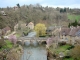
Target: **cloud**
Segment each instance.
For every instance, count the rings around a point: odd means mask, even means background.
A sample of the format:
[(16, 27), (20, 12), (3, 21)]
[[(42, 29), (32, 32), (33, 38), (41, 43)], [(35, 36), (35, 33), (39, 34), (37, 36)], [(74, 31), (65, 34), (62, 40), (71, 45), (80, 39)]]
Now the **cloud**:
[(11, 7), (16, 5), (18, 2), (20, 5), (29, 4), (27, 5), (32, 4), (39, 3), (43, 1), (44, 0), (0, 0), (0, 7), (4, 7), (11, 6)]
[(80, 8), (80, 4), (76, 4), (68, 5), (54, 5), (44, 4), (40, 4), (45, 7), (47, 6), (56, 8), (57, 7), (61, 7), (62, 8), (66, 7), (73, 8)]
[(25, 5), (33, 4), (33, 5), (38, 3), (43, 6), (57, 7), (65, 7), (76, 8), (80, 8), (79, 5), (80, 7), (80, 0), (64, 0), (66, 1), (60, 0), (0, 0), (0, 7), (5, 7), (9, 6), (10, 7), (11, 6), (12, 7), (16, 5), (18, 2), (21, 6), (22, 5), (26, 4)]

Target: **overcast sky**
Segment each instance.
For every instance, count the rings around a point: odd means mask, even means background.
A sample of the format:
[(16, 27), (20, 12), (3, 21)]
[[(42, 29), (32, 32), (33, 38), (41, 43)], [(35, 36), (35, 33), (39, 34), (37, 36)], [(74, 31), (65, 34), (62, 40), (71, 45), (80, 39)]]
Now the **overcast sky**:
[(57, 7), (65, 7), (76, 8), (80, 8), (80, 0), (0, 0), (0, 7), (7, 7), (7, 6), (11, 7), (16, 6), (17, 3), (21, 4), (19, 5), (24, 5), (25, 4), (26, 5), (33, 4), (33, 5), (38, 3), (43, 6)]

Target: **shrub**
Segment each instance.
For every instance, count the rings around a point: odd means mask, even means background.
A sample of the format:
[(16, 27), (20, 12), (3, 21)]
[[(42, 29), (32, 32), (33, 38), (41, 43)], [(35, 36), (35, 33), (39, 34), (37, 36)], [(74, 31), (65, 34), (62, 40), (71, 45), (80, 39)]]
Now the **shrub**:
[(0, 39), (0, 50), (5, 44), (5, 43), (3, 39)]
[(17, 37), (15, 35), (11, 35), (10, 37), (9, 35), (9, 40), (14, 44), (18, 43), (17, 42)]
[(69, 50), (75, 47), (73, 45), (68, 48), (67, 49)]
[(71, 49), (70, 55), (76, 60), (80, 60), (80, 45), (76, 45), (73, 49)]
[(66, 45), (66, 42), (60, 42), (59, 44), (60, 46), (65, 45)]

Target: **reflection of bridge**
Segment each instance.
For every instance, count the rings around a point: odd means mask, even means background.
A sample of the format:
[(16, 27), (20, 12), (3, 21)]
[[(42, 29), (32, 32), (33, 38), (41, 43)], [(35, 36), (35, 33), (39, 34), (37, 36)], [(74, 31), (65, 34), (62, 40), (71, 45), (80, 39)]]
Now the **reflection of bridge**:
[(21, 37), (17, 39), (19, 40), (17, 41), (19, 41), (23, 44), (26, 42), (30, 42), (28, 41), (32, 42), (37, 41), (39, 43), (41, 43), (47, 40), (47, 38), (39, 37), (41, 38), (33, 37)]

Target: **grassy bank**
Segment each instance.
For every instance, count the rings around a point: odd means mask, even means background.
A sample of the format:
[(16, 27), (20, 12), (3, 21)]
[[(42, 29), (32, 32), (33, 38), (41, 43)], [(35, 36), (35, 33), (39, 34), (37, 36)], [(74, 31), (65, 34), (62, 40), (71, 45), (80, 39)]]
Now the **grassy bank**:
[(5, 44), (0, 50), (0, 51), (6, 49), (14, 47), (13, 46), (13, 45), (9, 40), (5, 40)]
[(79, 21), (80, 19), (80, 15), (68, 14), (67, 15), (69, 20), (71, 20), (75, 21), (75, 20)]

